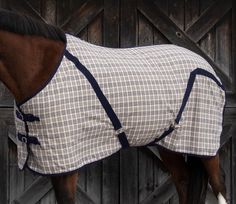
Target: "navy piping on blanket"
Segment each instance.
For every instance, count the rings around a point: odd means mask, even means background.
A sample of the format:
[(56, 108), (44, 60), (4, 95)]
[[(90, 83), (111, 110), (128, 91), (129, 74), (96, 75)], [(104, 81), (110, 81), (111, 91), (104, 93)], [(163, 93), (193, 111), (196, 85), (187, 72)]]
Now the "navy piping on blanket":
[(28, 122), (33, 122), (40, 121), (39, 117), (35, 116), (31, 114), (27, 114), (23, 113), (23, 111), (19, 108), (21, 107), (18, 107), (19, 111), (17, 110), (15, 111), (16, 115), (16, 117), (24, 122), (25, 130), (26, 134), (25, 135), (20, 133), (17, 133), (18, 140), (27, 144), (27, 145), (31, 144), (40, 145), (40, 143), (37, 138), (38, 137), (30, 136), (29, 133), (29, 129), (27, 121)]
[(30, 144), (39, 145), (40, 145), (40, 142), (39, 142), (37, 137), (31, 136), (29, 134), (29, 130), (28, 123), (26, 122), (31, 122), (40, 121), (39, 117), (35, 116), (31, 114), (24, 114), (22, 110), (21, 110), (19, 106), (17, 111), (16, 109), (16, 117), (24, 122), (25, 130), (26, 134), (25, 135), (18, 132), (17, 135), (18, 140), (26, 144), (27, 150), (27, 156), (26, 161), (23, 168), (24, 169), (27, 164), (27, 162), (29, 158), (29, 151), (30, 153), (29, 146)]
[[(96, 94), (100, 102), (112, 123), (117, 136), (122, 146), (122, 148), (126, 148), (130, 146), (125, 133), (122, 127), (121, 123), (109, 102), (103, 93), (98, 84), (96, 80), (86, 67), (80, 63), (79, 59), (71, 54), (68, 50), (64, 50), (63, 55), (69, 60), (73, 62), (78, 69), (86, 78), (89, 82)], [(211, 78), (218, 86), (224, 90), (224, 88), (220, 81), (212, 74), (206, 70), (199, 68), (197, 68), (191, 72), (190, 75), (182, 102), (181, 106), (174, 122), (174, 124), (171, 124), (169, 128), (160, 136), (155, 139), (150, 143), (145, 146), (156, 145), (161, 140), (178, 128), (180, 119), (185, 108), (190, 95), (197, 75), (199, 75)], [(16, 110), (16, 114), (17, 118), (23, 121), (25, 125), (26, 135), (20, 134), (19, 132), (17, 136), (20, 141), (26, 143), (28, 149), (30, 144), (41, 145), (37, 138), (29, 135), (29, 130), (27, 122), (33, 122), (40, 121), (39, 117), (35, 116), (31, 114), (24, 114), (20, 108), (20, 104), (16, 104), (19, 110), (20, 111)], [(35, 95), (39, 92), (35, 92), (37, 93), (33, 95)], [(59, 62), (58, 68), (60, 64)], [(26, 99), (29, 100), (30, 98)]]
[(211, 78), (220, 88), (224, 90), (224, 88), (223, 86), (215, 76), (209, 72), (205, 70), (200, 68), (197, 68), (191, 72), (190, 75), (187, 85), (187, 86), (183, 99), (182, 103), (176, 118), (174, 122), (174, 124), (171, 124), (168, 130), (165, 131), (161, 136), (157, 138), (152, 142), (146, 145), (154, 145), (161, 140), (171, 133), (176, 129), (179, 127), (179, 122), (181, 118), (183, 112), (185, 108), (190, 95), (195, 81), (197, 75), (199, 75)]
[(67, 49), (65, 52), (65, 54), (66, 58), (74, 63), (75, 65), (86, 78), (87, 79), (94, 90), (98, 98), (106, 113), (111, 121), (113, 125), (119, 140), (122, 146), (122, 148), (126, 148), (129, 147), (129, 143), (127, 139), (126, 135), (122, 127), (121, 123), (113, 109), (105, 96), (99, 86), (96, 80), (86, 67), (80, 63), (79, 59), (71, 54)]

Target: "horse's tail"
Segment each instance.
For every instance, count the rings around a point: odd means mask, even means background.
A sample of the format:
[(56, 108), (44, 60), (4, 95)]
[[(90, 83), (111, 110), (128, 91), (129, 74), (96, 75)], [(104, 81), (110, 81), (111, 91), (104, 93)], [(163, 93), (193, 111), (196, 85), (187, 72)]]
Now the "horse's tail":
[(207, 192), (208, 180), (208, 176), (206, 171), (200, 159), (200, 158), (193, 157), (189, 156), (187, 161), (190, 174), (189, 173), (190, 179), (189, 179), (188, 198), (188, 204), (205, 204), (206, 196)]

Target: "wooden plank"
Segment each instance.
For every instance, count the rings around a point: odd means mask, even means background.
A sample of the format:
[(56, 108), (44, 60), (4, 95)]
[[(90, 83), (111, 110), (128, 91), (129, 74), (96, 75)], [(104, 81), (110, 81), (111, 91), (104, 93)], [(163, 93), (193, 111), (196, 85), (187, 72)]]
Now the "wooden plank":
[(39, 175), (33, 173), (28, 169), (27, 168), (23, 171), (24, 175), (23, 177), (24, 179), (24, 189), (26, 189), (30, 186), (31, 186), (34, 181), (38, 178), (39, 178)]
[(17, 145), (17, 141), (16, 134), (15, 130), (11, 129), (10, 128), (8, 134), (9, 140), (10, 138), (12, 142), (16, 145)]
[(0, 84), (0, 107), (12, 107), (13, 105), (13, 96), (1, 81)]
[[(162, 185), (170, 175), (163, 163), (161, 161), (155, 160), (158, 162), (154, 162), (154, 179), (155, 189)], [(172, 182), (173, 184), (173, 181)]]
[(139, 0), (138, 9), (139, 7), (140, 13), (141, 12), (150, 20), (153, 24), (155, 26), (165, 35), (168, 40), (177, 45), (185, 47), (200, 55), (205, 58), (208, 62), (215, 70), (221, 79), (223, 83), (226, 88), (230, 89), (230, 83), (227, 76), (224, 74), (216, 64), (216, 63), (211, 60), (210, 57), (205, 54), (186, 34), (180, 29), (158, 8), (155, 3), (154, 3), (150, 0)]
[(162, 170), (167, 171), (167, 170), (163, 163), (162, 164), (162, 160), (159, 153), (158, 148), (159, 147), (154, 146), (151, 146), (147, 147), (147, 150), (151, 152), (155, 157), (155, 159), (158, 164), (158, 165)]
[(56, 200), (55, 195), (53, 190), (51, 190), (46, 194), (45, 195), (37, 204), (56, 204)]
[(222, 19), (221, 19), (220, 23), (217, 24), (216, 29), (216, 58), (215, 60), (216, 62), (225, 74), (229, 77), (232, 82), (233, 79), (233, 68), (231, 65), (232, 61), (231, 56), (231, 49), (232, 51), (231, 44), (231, 27), (232, 29), (231, 20), (231, 13), (229, 13)]
[[(166, 37), (155, 27), (153, 29), (154, 40), (154, 44), (166, 44), (170, 43)], [(162, 9), (162, 13), (163, 11), (165, 15), (168, 15), (168, 1), (164, 0), (155, 0), (156, 4), (161, 11)]]
[(120, 203), (138, 204), (138, 160), (137, 149), (135, 148), (127, 148), (129, 149), (124, 149), (120, 151)]
[(78, 186), (77, 185), (76, 197), (76, 201), (80, 204), (97, 204), (97, 203), (93, 201), (91, 197), (81, 188)]
[(103, 0), (90, 0), (88, 1), (87, 1), (77, 10), (73, 13), (67, 21), (62, 25), (61, 24), (62, 29), (72, 34), (76, 35), (80, 32), (103, 10)]
[(168, 204), (179, 204), (179, 199), (177, 194), (175, 194), (170, 200)]
[(57, 0), (57, 25), (62, 25), (71, 18), (71, 14), (75, 13), (80, 7), (82, 7), (85, 2), (89, 0), (78, 0), (80, 1), (72, 0), (67, 0), (65, 1)]
[(207, 9), (214, 4), (217, 0), (206, 0), (208, 1), (204, 0), (199, 0), (200, 7), (199, 10), (201, 15), (204, 11), (205, 13), (206, 8)]
[(24, 0), (18, 1), (20, 0), (12, 0), (8, 1), (11, 3), (8, 4), (10, 9), (14, 11), (19, 13), (19, 12), (23, 14), (28, 15), (36, 19), (41, 21), (46, 22), (40, 15), (40, 13), (38, 13), (38, 11), (33, 8), (29, 3)]
[(87, 176), (86, 168), (85, 166), (81, 168), (80, 168), (78, 172), (79, 177), (78, 178), (78, 182), (77, 184), (80, 189), (85, 192), (86, 192), (86, 188), (87, 182), (86, 180)]
[(13, 119), (14, 119), (13, 108), (0, 108), (0, 120), (4, 121), (7, 125), (15, 125)]
[(164, 0), (155, 0), (155, 2), (159, 9), (163, 11), (167, 16), (168, 14), (168, 1)]
[(230, 124), (225, 124), (223, 125), (223, 129), (221, 135), (221, 139), (220, 141), (221, 147), (225, 145), (225, 142), (226, 144), (228, 140), (232, 137), (233, 127), (232, 123)]
[(138, 45), (141, 46), (153, 45), (154, 38), (153, 33), (153, 27), (150, 23), (143, 15), (139, 13), (138, 18)]
[(88, 26), (84, 28), (78, 35), (79, 38), (83, 40), (88, 41)]
[(213, 60), (215, 60), (215, 50), (216, 48), (215, 29), (213, 29), (207, 33), (199, 42), (199, 44), (202, 50)]
[(0, 8), (6, 8), (7, 6), (6, 0), (1, 0), (0, 3)]
[(45, 19), (47, 23), (55, 25), (56, 23), (56, 7), (57, 7), (56, 5), (57, 1), (55, 0), (42, 0), (41, 7), (42, 15), (44, 19)]
[(42, 9), (41, 11), (41, 0), (28, 0), (29, 4), (39, 13), (41, 13)]
[(169, 14), (168, 14), (170, 19), (182, 30), (184, 29), (184, 15), (185, 15), (184, 11), (184, 7), (185, 1), (173, 0), (168, 0), (168, 8)]
[(102, 189), (101, 190), (102, 182), (102, 163), (101, 161), (97, 161), (87, 166), (87, 181), (86, 192), (93, 201), (97, 204), (101, 204), (101, 200), (102, 194), (101, 195)]
[(231, 0), (227, 0), (223, 1), (222, 0), (218, 0), (200, 16), (198, 20), (190, 27), (186, 30), (186, 32), (191, 39), (195, 42), (197, 42), (210, 30), (211, 30), (214, 25), (231, 9), (232, 5)]
[(185, 30), (189, 29), (190, 26), (198, 19), (199, 15), (199, 9), (200, 5), (198, 4), (200, 4), (198, 0), (187, 0), (189, 1), (185, 1), (185, 13), (184, 11), (185, 15)]
[[(232, 154), (231, 152), (232, 158), (232, 188), (231, 201), (232, 203), (236, 203), (236, 136), (235, 138), (236, 132), (236, 125), (235, 127), (236, 121), (236, 102), (234, 102), (234, 109), (233, 107), (234, 112), (233, 116), (231, 120), (234, 125), (234, 126), (232, 134), (233, 135), (232, 140)], [(234, 67), (233, 70), (233, 79), (232, 86), (234, 87), (233, 92), (234, 92), (233, 95), (235, 99), (236, 97), (236, 25), (236, 1), (232, 1), (233, 6), (232, 7), (232, 67)]]
[[(232, 13), (232, 28), (231, 26), (232, 32), (232, 42), (231, 40), (232, 46), (231, 44), (232, 50), (231, 49), (232, 55), (232, 63), (233, 71), (232, 76), (233, 74), (233, 78), (232, 87), (233, 85), (234, 98), (236, 98), (236, 25), (235, 27), (236, 23), (236, 2), (234, 1), (233, 0)], [(236, 102), (235, 103), (236, 105)]]
[(141, 204), (145, 204), (162, 203), (167, 202), (175, 193), (176, 195), (176, 190), (174, 184), (172, 182), (170, 177), (167, 177), (161, 184), (161, 185), (156, 188), (146, 199), (139, 203)]
[(62, 25), (64, 24), (66, 20), (68, 20), (70, 15), (73, 13), (72, 8), (72, 6), (71, 5), (73, 0), (69, 0), (65, 1), (57, 1), (57, 15), (56, 19), (57, 21), (57, 25)]
[(15, 204), (34, 204), (40, 200), (45, 194), (49, 192), (49, 191), (52, 187), (50, 180), (46, 177), (40, 177), (34, 181), (24, 192), (21, 196), (15, 199), (12, 203)]
[(8, 164), (9, 160), (8, 155), (8, 139), (7, 135), (8, 129), (5, 122), (2, 120), (0, 120), (0, 162), (1, 166), (0, 175), (0, 203), (4, 204), (8, 202), (8, 175), (9, 169)]
[(102, 204), (119, 204), (119, 175), (120, 171), (119, 166), (119, 153), (117, 153), (104, 160), (103, 161), (103, 170), (102, 181), (103, 179), (102, 188)]
[(108, 47), (112, 47), (115, 48), (119, 47), (119, 7), (120, 9), (119, 1), (115, 0), (104, 0), (104, 8), (103, 27), (103, 32), (104, 46)]
[(88, 25), (88, 42), (93, 43), (91, 44), (102, 45), (103, 38), (102, 33), (102, 17), (103, 16), (99, 15)]
[(231, 200), (232, 190), (232, 167), (232, 160), (228, 158), (231, 158), (232, 148), (232, 139), (233, 138), (229, 139), (227, 143), (225, 143), (223, 147), (222, 146), (219, 152), (220, 156), (220, 160), (221, 174), (225, 184), (226, 188), (227, 195), (228, 199), (226, 200)]
[(19, 197), (24, 190), (25, 185), (24, 178), (24, 172), (19, 170), (17, 163), (17, 149), (14, 143), (10, 142), (9, 143), (9, 182), (9, 199), (10, 203), (17, 197)]
[(148, 154), (149, 153), (147, 149), (143, 147), (138, 149), (139, 164), (138, 168), (139, 178), (139, 202), (140, 202), (146, 198), (149, 194), (153, 192), (154, 188), (154, 160), (153, 162), (154, 157), (153, 156)]
[(157, 188), (164, 183), (169, 176), (169, 174), (166, 168), (163, 163), (158, 150), (158, 147), (154, 146), (150, 147), (147, 147), (147, 150), (151, 152), (155, 158), (154, 163), (154, 168), (153, 166), (154, 172), (154, 184), (155, 188)]
[[(236, 129), (235, 125), (234, 125), (233, 129), (232, 136), (233, 134), (232, 141), (232, 154), (231, 152), (232, 158), (232, 170), (231, 168), (232, 175), (232, 179), (231, 177), (232, 183), (231, 198), (231, 202), (234, 203), (236, 202), (236, 136), (235, 138), (236, 133)], [(236, 124), (236, 116), (235, 119), (231, 122), (233, 122), (233, 124)]]
[(153, 31), (154, 29), (154, 44), (169, 44), (170, 42), (168, 40), (158, 29), (154, 28)]
[(137, 29), (136, 31), (137, 23), (137, 4), (136, 0), (130, 0), (128, 1), (124, 0), (120, 0), (121, 3), (119, 4), (121, 5), (120, 10), (120, 47), (124, 48), (125, 47), (133, 47), (137, 45)]

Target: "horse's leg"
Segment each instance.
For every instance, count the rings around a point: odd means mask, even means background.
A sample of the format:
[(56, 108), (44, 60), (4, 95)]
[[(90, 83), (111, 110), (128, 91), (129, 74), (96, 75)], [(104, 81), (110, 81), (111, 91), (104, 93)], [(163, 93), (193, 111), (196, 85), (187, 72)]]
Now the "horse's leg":
[(220, 169), (219, 155), (217, 154), (216, 156), (209, 158), (202, 159), (202, 161), (205, 167), (209, 177), (209, 181), (215, 195), (218, 199), (218, 203), (221, 204), (226, 204), (226, 188), (223, 181)]
[(78, 176), (78, 172), (77, 172), (66, 175), (60, 176), (52, 176), (51, 179), (52, 183), (55, 193), (56, 199), (58, 204), (75, 204), (76, 192), (76, 188)]
[(187, 204), (187, 195), (189, 179), (189, 174), (188, 169), (185, 162), (184, 157), (180, 154), (175, 153), (170, 151), (168, 151), (162, 148), (160, 148), (159, 151), (161, 157), (164, 164), (170, 173), (172, 177), (176, 187), (179, 197), (179, 203), (182, 204)]

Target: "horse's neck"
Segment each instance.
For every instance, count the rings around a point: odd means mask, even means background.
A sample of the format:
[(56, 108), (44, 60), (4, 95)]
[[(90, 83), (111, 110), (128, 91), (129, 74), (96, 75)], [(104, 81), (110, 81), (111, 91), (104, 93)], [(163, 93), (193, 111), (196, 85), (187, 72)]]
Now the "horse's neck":
[[(20, 102), (32, 95), (33, 93), (41, 87), (43, 83), (47, 81), (54, 70), (60, 59), (64, 47), (64, 43), (57, 41), (46, 39), (41, 37), (31, 36), (22, 36), (8, 33), (5, 46), (4, 57), (0, 62), (0, 79), (8, 88), (13, 94), (17, 102)], [(2, 40), (2, 45), (5, 42)], [(0, 32), (0, 37), (2, 37)]]

